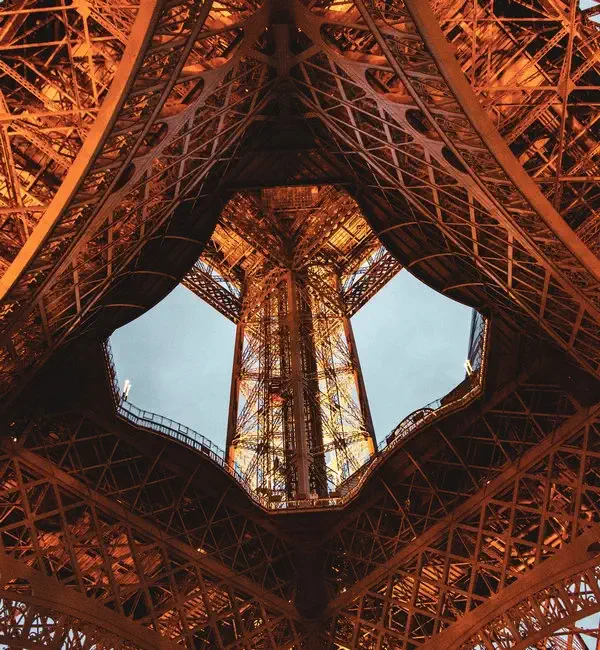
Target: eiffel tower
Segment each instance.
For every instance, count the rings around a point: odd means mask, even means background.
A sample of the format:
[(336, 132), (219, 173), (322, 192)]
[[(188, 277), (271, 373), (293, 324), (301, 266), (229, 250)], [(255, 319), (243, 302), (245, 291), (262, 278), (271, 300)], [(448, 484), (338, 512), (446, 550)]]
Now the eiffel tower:
[[(25, 649), (494, 650), (596, 650), (600, 649), (600, 32), (596, 0), (76, 0), (5, 0), (0, 3), (0, 423), (0, 647)], [(225, 451), (180, 423), (136, 408), (120, 394), (107, 340), (114, 330), (149, 310), (181, 282), (237, 326)], [(403, 419), (381, 447), (376, 442), (350, 318), (401, 270), (474, 310), (466, 377), (451, 393)]]

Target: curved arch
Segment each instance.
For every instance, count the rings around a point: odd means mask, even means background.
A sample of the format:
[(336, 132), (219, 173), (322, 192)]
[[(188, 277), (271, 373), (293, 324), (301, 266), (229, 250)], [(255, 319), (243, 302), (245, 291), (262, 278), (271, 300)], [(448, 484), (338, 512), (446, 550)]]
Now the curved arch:
[[(538, 214), (539, 205), (530, 201), (489, 151), (489, 146), (474, 127), (443, 76), (435, 71), (438, 92), (453, 108), (439, 115), (438, 102), (412, 80), (411, 71), (426, 60), (432, 71), (436, 63), (429, 53), (425, 39), (415, 36), (415, 53), (409, 57), (403, 48), (406, 33), (375, 19), (378, 7), (356, 0), (364, 25), (372, 34), (391, 68), (435, 129), (441, 140), (435, 142), (415, 132), (423, 151), (420, 157), (398, 151), (397, 143), (387, 132), (392, 130), (399, 138), (406, 130), (405, 108), (378, 95), (363, 78), (367, 64), (348, 59), (323, 42), (318, 32), (319, 18), (305, 16), (301, 8), (296, 9), (297, 22), (310, 37), (321, 41), (326, 54), (339, 69), (346, 84), (364, 91), (396, 125), (392, 126), (372, 110), (365, 119), (377, 136), (377, 145), (386, 131), (388, 160), (374, 154), (362, 145), (363, 132), (355, 124), (349, 129), (329, 112), (327, 102), (306, 96), (299, 96), (305, 106), (316, 113), (338, 147), (349, 147), (359, 155), (355, 157), (362, 173), (385, 179), (389, 189), (379, 191), (398, 216), (387, 219), (403, 220), (406, 212), (414, 211), (438, 230), (453, 249), (465, 252), (472, 260), (470, 271), (488, 281), (488, 299), (510, 314), (516, 311), (522, 328), (526, 329), (533, 320), (545, 330), (546, 335), (575, 358), (581, 366), (596, 374), (595, 343), (599, 335), (600, 312), (593, 293), (600, 267), (586, 252), (584, 263), (572, 253), (578, 238), (555, 210), (550, 208), (569, 234), (567, 245)], [(414, 191), (402, 178), (419, 179), (419, 171), (425, 180), (427, 191)], [(466, 170), (460, 171), (442, 156), (444, 143)], [(350, 108), (358, 115), (364, 107), (362, 99), (356, 99)], [(403, 155), (417, 166), (416, 172), (401, 164)], [(470, 227), (470, 233), (452, 225), (453, 219)], [(532, 191), (545, 206), (547, 201), (535, 186)], [(335, 99), (348, 99), (339, 91)], [(522, 210), (526, 214), (525, 221), (519, 216)], [(450, 185), (449, 177), (459, 182)]]
[[(428, 3), (424, 3), (413, 0), (405, 0), (405, 5), (420, 34), (427, 49), (441, 74), (465, 115), (487, 148), (522, 195), (565, 247), (596, 280), (600, 280), (600, 260), (584, 244), (558, 213), (523, 169), (484, 112), (467, 82), (448, 44)], [(405, 80), (406, 76), (399, 67), (368, 10), (361, 0), (354, 1), (393, 69), (401, 80)], [(447, 135), (440, 130), (440, 135), (451, 153), (458, 157), (451, 165), (463, 165), (464, 161)], [(421, 99), (411, 88), (410, 84), (405, 85), (421, 109), (428, 115), (429, 111)], [(515, 224), (506, 223), (507, 227), (515, 229)]]
[[(490, 599), (461, 618), (455, 623), (422, 646), (423, 650), (452, 650), (479, 646), (497, 628), (503, 628), (505, 641), (514, 641), (508, 646), (513, 650), (521, 650), (548, 636), (557, 630), (600, 610), (600, 559), (593, 545), (600, 540), (600, 525), (596, 525), (569, 544), (565, 545), (555, 556), (539, 564), (532, 570)], [(562, 606), (557, 604), (544, 610), (541, 604), (549, 599), (556, 601), (563, 597), (572, 599)], [(588, 587), (594, 597), (587, 592)], [(488, 648), (491, 644), (483, 643)]]
[(151, 0), (141, 3), (122, 60), (114, 77), (109, 92), (96, 120), (84, 142), (64, 181), (33, 232), (21, 249), (13, 262), (0, 279), (0, 300), (4, 298), (25, 271), (28, 266), (40, 251), (63, 215), (65, 207), (73, 197), (82, 184), (85, 176), (95, 161), (111, 132), (112, 128), (134, 82), (135, 76), (143, 62), (145, 51), (152, 37), (154, 24), (158, 21), (159, 14), (157, 10), (160, 0)]
[(596, 280), (600, 280), (600, 260), (581, 240), (546, 198), (535, 183), (522, 167), (502, 137), (495, 128), (478, 102), (444, 36), (429, 3), (412, 0), (403, 0), (442, 76), (467, 117), (500, 166), (540, 217), (569, 251)]
[[(66, 586), (19, 560), (0, 554), (0, 575), (2, 583), (0, 598), (13, 600), (40, 607), (59, 614), (73, 616), (85, 623), (90, 624), (146, 650), (172, 650), (181, 649), (180, 645), (118, 613)], [(18, 581), (18, 588), (13, 591), (9, 585)]]

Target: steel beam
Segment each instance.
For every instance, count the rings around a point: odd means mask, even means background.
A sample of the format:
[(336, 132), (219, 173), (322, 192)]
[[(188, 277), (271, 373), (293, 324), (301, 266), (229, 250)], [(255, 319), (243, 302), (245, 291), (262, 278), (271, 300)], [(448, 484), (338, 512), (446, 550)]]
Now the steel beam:
[[(62, 584), (57, 580), (44, 574), (40, 571), (21, 561), (0, 553), (0, 573), (2, 584), (0, 590), (0, 598), (22, 602), (49, 610), (57, 616), (66, 615), (75, 616), (86, 624), (92, 625), (146, 650), (181, 650), (181, 645), (103, 605)], [(23, 584), (27, 585), (27, 591), (23, 590)], [(15, 589), (10, 587), (14, 583)]]
[[(501, 167), (522, 195), (575, 259), (595, 278), (596, 282), (600, 282), (600, 261), (579, 238), (540, 190), (538, 186), (523, 169), (503, 138), (495, 128), (471, 89), (450, 47), (428, 2), (417, 0), (403, 0), (429, 52), (464, 113)], [(511, 230), (516, 224), (506, 224)], [(356, 0), (358, 6), (362, 5), (362, 0)], [(527, 237), (526, 233), (521, 232), (522, 236)]]
[[(463, 616), (454, 623), (421, 646), (422, 650), (455, 650), (461, 647), (477, 645), (481, 631), (496, 618), (500, 619), (506, 615), (512, 620), (510, 610), (526, 611), (529, 599), (540, 602), (544, 597), (535, 595), (562, 584), (566, 580), (572, 577), (575, 586), (580, 575), (588, 569), (600, 567), (600, 524), (595, 524), (588, 530), (563, 547), (553, 556), (538, 565), (481, 605)], [(562, 615), (545, 621), (543, 616), (538, 618), (540, 627), (536, 630), (534, 638), (529, 631), (522, 641), (522, 646), (529, 647), (551, 635), (555, 630), (566, 627), (568, 623), (583, 619), (600, 611), (600, 598), (589, 601), (589, 606), (585, 609), (576, 608), (574, 617)], [(511, 648), (515, 649), (520, 646), (516, 644)]]

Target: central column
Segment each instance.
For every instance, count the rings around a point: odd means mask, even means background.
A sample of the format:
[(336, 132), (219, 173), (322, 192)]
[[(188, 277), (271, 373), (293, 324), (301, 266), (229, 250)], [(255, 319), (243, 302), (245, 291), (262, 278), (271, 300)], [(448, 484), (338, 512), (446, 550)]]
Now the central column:
[(298, 294), (297, 277), (293, 270), (289, 270), (286, 275), (288, 311), (288, 323), (290, 346), (290, 384), (293, 402), (294, 422), (295, 458), (297, 482), (297, 499), (307, 499), (310, 494), (310, 456), (308, 446), (308, 438), (306, 428), (306, 415), (304, 385), (304, 374), (302, 360), (302, 340), (300, 328), (300, 312), (298, 308)]

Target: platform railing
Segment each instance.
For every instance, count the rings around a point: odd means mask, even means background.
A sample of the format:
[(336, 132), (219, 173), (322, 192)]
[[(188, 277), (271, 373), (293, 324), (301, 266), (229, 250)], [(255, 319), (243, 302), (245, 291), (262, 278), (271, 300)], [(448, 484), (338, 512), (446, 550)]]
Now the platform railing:
[(107, 340), (104, 344), (104, 352), (107, 367), (112, 386), (113, 399), (117, 417), (137, 427), (149, 430), (167, 435), (195, 449), (234, 477), (239, 484), (247, 491), (251, 498), (264, 507), (267, 499), (254, 491), (249, 483), (236, 466), (232, 466), (227, 462), (225, 452), (210, 440), (198, 432), (167, 417), (148, 411), (139, 408), (123, 398), (118, 383), (114, 361), (110, 345)]
[(410, 414), (399, 423), (379, 446), (377, 452), (356, 472), (339, 485), (336, 491), (339, 496), (293, 500), (271, 501), (266, 496), (255, 491), (236, 466), (232, 466), (227, 462), (225, 452), (203, 435), (184, 425), (164, 416), (140, 409), (123, 398), (118, 383), (112, 352), (108, 340), (104, 344), (105, 359), (113, 391), (113, 398), (117, 417), (137, 427), (169, 436), (195, 449), (232, 476), (258, 505), (269, 511), (306, 510), (334, 508), (343, 506), (356, 497), (363, 485), (378, 465), (382, 463), (399, 444), (429, 424), (465, 407), (483, 392), (489, 335), (488, 321), (475, 312), (471, 333), (470, 356), (471, 370), (465, 380), (446, 396), (436, 400)]

